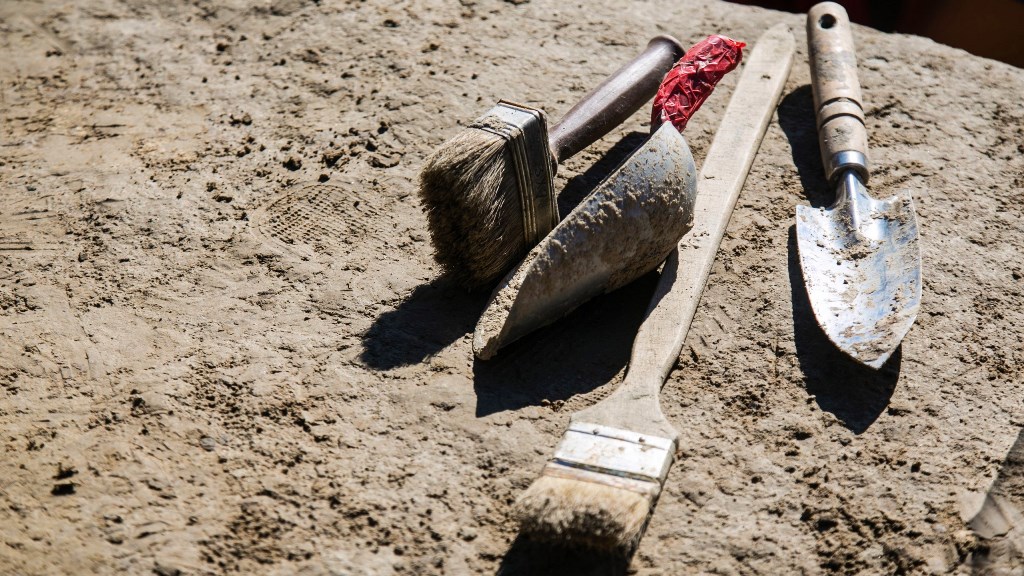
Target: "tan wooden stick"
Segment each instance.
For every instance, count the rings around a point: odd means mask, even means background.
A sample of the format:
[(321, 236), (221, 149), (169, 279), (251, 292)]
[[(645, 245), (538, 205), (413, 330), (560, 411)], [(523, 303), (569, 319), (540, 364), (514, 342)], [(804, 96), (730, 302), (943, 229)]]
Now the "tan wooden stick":
[(770, 29), (759, 38), (745, 66), (705, 160), (699, 177), (693, 228), (681, 241), (666, 263), (648, 311), (635, 339), (628, 371), (623, 383), (612, 395), (596, 405), (574, 415), (573, 421), (606, 425), (675, 440), (677, 433), (662, 414), (658, 399), (662, 384), (675, 363), (697, 307), (720, 243), (751, 165), (775, 110), (792, 64), (794, 40), (786, 25), (780, 24)]

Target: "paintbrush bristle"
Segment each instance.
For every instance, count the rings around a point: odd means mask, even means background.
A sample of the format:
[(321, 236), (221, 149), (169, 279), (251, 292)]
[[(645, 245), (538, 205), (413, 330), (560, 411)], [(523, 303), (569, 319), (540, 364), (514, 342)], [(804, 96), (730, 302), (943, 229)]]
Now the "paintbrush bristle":
[(425, 206), (435, 258), (445, 272), (470, 289), (479, 288), (493, 281), (506, 272), (525, 252), (521, 202), (511, 155), (504, 138), (485, 130), (467, 128), (445, 143), (428, 159), (420, 175), (419, 195)]
[(519, 520), (521, 532), (535, 538), (574, 547), (578, 546), (629, 554), (634, 551), (642, 535), (654, 504), (653, 495), (593, 482), (542, 475), (517, 500), (515, 513)]

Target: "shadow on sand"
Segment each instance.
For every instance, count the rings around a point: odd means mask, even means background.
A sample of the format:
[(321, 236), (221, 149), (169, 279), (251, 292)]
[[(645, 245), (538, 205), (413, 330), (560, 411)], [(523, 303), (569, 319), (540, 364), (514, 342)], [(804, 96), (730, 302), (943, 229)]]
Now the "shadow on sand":
[(497, 576), (623, 576), (627, 574), (630, 558), (619, 555), (610, 555), (581, 550), (553, 546), (536, 542), (520, 536), (512, 544), (506, 554), (497, 572)]
[(791, 147), (792, 158), (797, 169), (804, 195), (812, 207), (828, 207), (834, 200), (834, 190), (830, 190), (825, 179), (823, 166), (821, 161), (811, 85), (804, 85), (795, 89), (783, 98), (778, 107), (779, 123)]
[[(386, 370), (422, 362), (473, 330), (490, 294), (490, 289), (469, 293), (447, 277), (443, 276), (416, 288), (397, 308), (378, 317), (363, 336), (364, 351), (360, 359), (372, 368)], [(582, 174), (570, 179), (558, 199), (560, 214), (564, 217), (627, 157), (645, 141), (648, 135), (640, 132), (632, 132), (621, 139), (598, 161)], [(609, 340), (608, 346), (583, 344), (581, 353), (571, 356), (579, 360), (586, 358), (586, 349), (601, 353), (610, 346), (620, 353), (613, 354), (617, 359), (621, 354), (620, 340), (627, 339), (625, 358), (639, 322), (631, 323), (631, 306), (624, 317), (613, 315), (610, 321), (626, 321), (619, 329), (605, 329), (608, 334), (596, 340)], [(600, 370), (598, 379), (588, 379), (584, 391), (608, 381), (624, 364), (624, 359), (610, 375)], [(607, 304), (614, 307), (632, 298), (636, 288), (627, 287), (616, 292), (625, 294), (611, 297)], [(574, 341), (586, 339), (586, 335), (570, 330), (566, 336)], [(484, 368), (484, 380), (493, 381), (488, 375), (495, 373)], [(633, 286), (646, 286), (643, 280), (638, 280)], [(647, 300), (640, 305), (641, 315)], [(525, 354), (531, 363), (536, 360)], [(509, 381), (511, 385), (518, 387), (517, 383)], [(606, 324), (606, 328), (619, 324)], [(546, 396), (541, 392), (538, 400)], [(621, 334), (622, 338), (611, 333)]]
[(488, 291), (470, 293), (446, 277), (442, 277), (418, 287), (394, 310), (380, 315), (363, 336), (364, 350), (360, 359), (373, 369), (386, 370), (422, 362), (456, 340), (473, 331), (476, 322), (487, 300)]
[(548, 401), (564, 400), (589, 391), (612, 380), (627, 364), (635, 335), (643, 319), (659, 277), (655, 271), (618, 290), (591, 300), (566, 317), (507, 346), (492, 360), (475, 362), (474, 373), (478, 417)]
[(968, 523), (978, 540), (978, 544), (972, 553), (970, 564), (973, 574), (981, 576), (1024, 573), (1024, 504), (1024, 430), (1020, 430), (1014, 444), (1005, 458), (996, 478), (987, 493), (981, 507)]

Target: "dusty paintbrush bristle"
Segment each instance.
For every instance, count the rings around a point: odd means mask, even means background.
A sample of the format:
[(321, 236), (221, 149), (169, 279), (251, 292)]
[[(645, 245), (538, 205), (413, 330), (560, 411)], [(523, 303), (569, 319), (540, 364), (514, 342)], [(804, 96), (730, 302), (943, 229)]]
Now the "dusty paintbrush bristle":
[(419, 194), (426, 208), (429, 230), (437, 261), (446, 273), (468, 288), (478, 288), (496, 279), (510, 268), (526, 249), (523, 231), (522, 212), (515, 173), (505, 139), (485, 130), (468, 128), (445, 143), (428, 160), (420, 175)]
[(653, 506), (653, 496), (598, 483), (542, 475), (517, 500), (515, 512), (520, 522), (520, 530), (526, 534), (570, 546), (580, 546), (629, 554), (638, 544)]

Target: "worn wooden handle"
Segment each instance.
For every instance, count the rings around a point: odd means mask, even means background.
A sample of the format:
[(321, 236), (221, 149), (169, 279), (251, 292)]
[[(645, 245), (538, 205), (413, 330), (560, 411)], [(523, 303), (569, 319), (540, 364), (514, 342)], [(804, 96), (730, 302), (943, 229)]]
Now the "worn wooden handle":
[(761, 142), (774, 113), (791, 68), (795, 42), (787, 26), (780, 24), (766, 31), (758, 40), (748, 58), (701, 169), (694, 209), (694, 226), (681, 240), (666, 262), (646, 316), (634, 341), (628, 372), (622, 384), (613, 394), (598, 404), (575, 415), (573, 420), (602, 424), (672, 439), (678, 435), (661, 412), (658, 399), (661, 387), (678, 358), (734, 207)]
[(834, 184), (841, 174), (849, 169), (855, 170), (866, 184), (868, 177), (867, 140), (860, 84), (857, 77), (856, 57), (848, 14), (843, 7), (833, 2), (823, 2), (812, 7), (807, 16), (807, 33), (811, 74), (820, 145), (826, 178)]
[(642, 53), (609, 77), (580, 101), (550, 130), (549, 137), (550, 146), (556, 163), (562, 162), (588, 146), (623, 122), (644, 104), (655, 95), (665, 74), (686, 51), (677, 40), (665, 34), (652, 39)]

